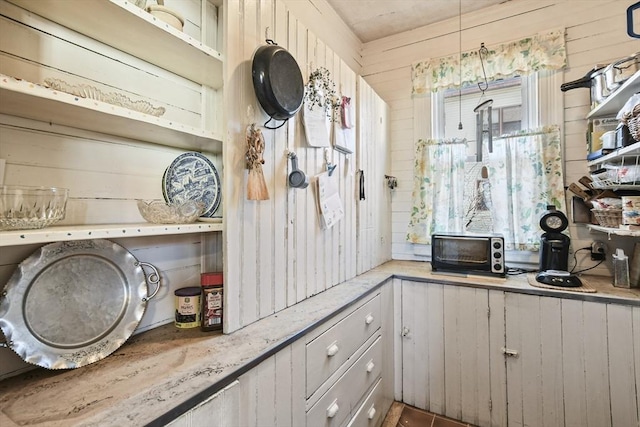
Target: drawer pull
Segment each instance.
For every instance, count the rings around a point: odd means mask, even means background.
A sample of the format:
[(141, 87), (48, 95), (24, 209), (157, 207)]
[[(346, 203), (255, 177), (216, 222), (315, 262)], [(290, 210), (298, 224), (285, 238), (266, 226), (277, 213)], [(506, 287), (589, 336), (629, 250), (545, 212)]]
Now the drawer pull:
[(367, 315), (365, 319), (365, 323), (368, 325), (370, 324), (374, 321), (374, 317), (371, 313)]
[(328, 347), (327, 348), (327, 356), (330, 357), (334, 356), (339, 350), (339, 348), (336, 342), (334, 342)]
[(366, 369), (368, 373), (371, 373), (373, 370), (375, 366), (375, 365), (372, 359), (371, 362), (370, 360), (366, 366)]
[(332, 403), (327, 409), (327, 416), (328, 418), (332, 418), (336, 415), (339, 410), (339, 407), (337, 403), (337, 399), (332, 402)]
[(371, 421), (374, 417), (376, 413), (376, 410), (374, 406), (372, 405), (370, 409), (369, 409), (367, 413), (369, 421), (370, 419)]

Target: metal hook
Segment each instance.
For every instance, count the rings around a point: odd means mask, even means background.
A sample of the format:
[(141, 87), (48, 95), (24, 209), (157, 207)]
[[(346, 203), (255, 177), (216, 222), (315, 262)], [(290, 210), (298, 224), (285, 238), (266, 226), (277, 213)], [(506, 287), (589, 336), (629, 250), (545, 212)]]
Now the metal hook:
[(385, 175), (385, 179), (387, 180), (387, 186), (392, 190), (394, 190), (397, 186), (397, 178), (394, 176)]

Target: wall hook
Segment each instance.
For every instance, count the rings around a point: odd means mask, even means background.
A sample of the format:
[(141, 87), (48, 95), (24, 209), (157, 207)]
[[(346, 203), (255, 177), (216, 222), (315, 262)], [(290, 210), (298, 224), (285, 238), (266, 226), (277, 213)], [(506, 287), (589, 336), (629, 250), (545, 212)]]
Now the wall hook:
[(397, 186), (397, 178), (394, 176), (385, 175), (385, 179), (387, 180), (387, 186), (392, 190), (394, 190)]

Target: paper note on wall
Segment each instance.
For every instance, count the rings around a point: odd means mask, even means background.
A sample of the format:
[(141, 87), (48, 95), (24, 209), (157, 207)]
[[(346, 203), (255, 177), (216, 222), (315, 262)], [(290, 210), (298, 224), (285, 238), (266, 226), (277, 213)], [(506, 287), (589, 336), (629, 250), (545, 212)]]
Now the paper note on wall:
[(337, 178), (331, 176), (326, 172), (325, 172), (317, 176), (318, 193), (318, 200), (322, 227), (328, 229), (341, 220), (344, 215), (344, 209), (340, 198)]
[(330, 121), (325, 109), (326, 108), (316, 105), (311, 106), (305, 102), (303, 108), (303, 121), (306, 139), (308, 144), (312, 147), (330, 147)]

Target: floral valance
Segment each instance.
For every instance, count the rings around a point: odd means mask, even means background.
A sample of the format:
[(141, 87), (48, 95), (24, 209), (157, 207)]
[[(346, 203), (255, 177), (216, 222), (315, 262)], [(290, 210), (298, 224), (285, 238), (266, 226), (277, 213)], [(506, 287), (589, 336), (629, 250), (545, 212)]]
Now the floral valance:
[[(482, 56), (488, 81), (519, 75), (524, 75), (541, 70), (555, 70), (563, 68), (566, 64), (566, 55), (564, 29), (558, 29), (541, 33), (524, 39), (495, 46), (487, 46), (488, 54)], [(458, 87), (461, 79), (463, 85), (483, 80), (484, 76), (478, 50), (444, 57), (430, 59), (412, 64), (412, 95), (422, 95), (442, 89)], [(462, 63), (461, 74), (459, 68)]]

